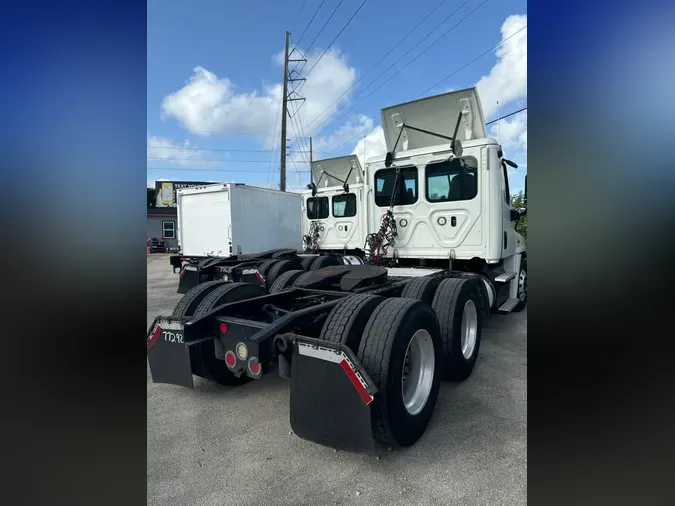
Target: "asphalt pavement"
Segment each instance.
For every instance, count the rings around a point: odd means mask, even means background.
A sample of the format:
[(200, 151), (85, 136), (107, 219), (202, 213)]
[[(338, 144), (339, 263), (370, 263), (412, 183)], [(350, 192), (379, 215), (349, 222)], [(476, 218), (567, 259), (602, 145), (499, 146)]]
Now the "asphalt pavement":
[[(519, 505), (527, 502), (527, 312), (525, 312), (491, 316), (485, 323), (478, 362), (471, 376), (461, 384), (443, 382), (431, 424), (420, 440), (412, 448), (367, 454), (340, 452), (303, 440), (292, 434), (289, 419), (289, 382), (274, 375), (234, 388), (221, 387), (195, 376), (194, 390), (152, 383), (149, 368), (147, 376), (147, 500), (149, 505), (319, 506), (324, 505)], [(159, 314), (169, 315), (181, 297), (176, 291), (178, 276), (172, 273), (166, 255), (150, 255), (148, 259), (148, 325)]]

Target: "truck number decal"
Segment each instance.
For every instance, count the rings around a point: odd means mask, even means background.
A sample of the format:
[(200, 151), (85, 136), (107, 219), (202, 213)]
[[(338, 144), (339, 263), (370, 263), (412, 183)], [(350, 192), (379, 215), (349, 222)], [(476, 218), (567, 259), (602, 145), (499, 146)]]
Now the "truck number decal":
[(165, 341), (167, 342), (183, 344), (183, 337), (182, 333), (176, 332), (166, 331), (162, 331)]

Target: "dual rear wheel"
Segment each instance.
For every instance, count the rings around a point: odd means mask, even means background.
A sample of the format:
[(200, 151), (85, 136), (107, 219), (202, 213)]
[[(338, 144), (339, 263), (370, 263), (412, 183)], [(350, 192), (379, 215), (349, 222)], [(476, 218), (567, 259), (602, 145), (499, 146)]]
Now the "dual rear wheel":
[(380, 391), (371, 405), (371, 422), (373, 436), (379, 444), (387, 446), (409, 446), (415, 443), (425, 431), (434, 409), (442, 377), (458, 381), (466, 379), (474, 369), (480, 343), (481, 321), (480, 300), (474, 282), (464, 279), (418, 278), (408, 283), (400, 298), (385, 298), (380, 296), (364, 294), (349, 296), (336, 305), (328, 316), (321, 331), (320, 339), (345, 345), (352, 350)]

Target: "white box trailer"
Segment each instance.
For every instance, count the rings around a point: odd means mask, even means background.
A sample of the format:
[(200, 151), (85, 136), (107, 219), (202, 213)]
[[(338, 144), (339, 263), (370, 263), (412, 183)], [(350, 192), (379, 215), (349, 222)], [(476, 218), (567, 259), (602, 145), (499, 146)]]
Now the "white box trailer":
[(301, 248), (302, 236), (301, 211), (302, 205), (300, 194), (279, 191), (234, 183), (226, 183), (190, 188), (177, 191), (178, 238), (182, 256), (204, 257), (213, 256), (226, 258), (233, 255), (252, 254), (271, 249), (292, 249), (297, 251)]

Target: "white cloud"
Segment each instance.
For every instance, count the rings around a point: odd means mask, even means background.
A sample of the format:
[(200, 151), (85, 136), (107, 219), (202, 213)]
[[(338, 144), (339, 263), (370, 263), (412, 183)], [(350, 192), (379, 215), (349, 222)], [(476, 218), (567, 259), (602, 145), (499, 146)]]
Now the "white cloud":
[[(277, 125), (282, 88), (281, 83), (264, 85), (261, 94), (257, 90), (241, 91), (226, 77), (220, 78), (214, 73), (202, 67), (195, 67), (193, 75), (181, 89), (165, 97), (162, 104), (162, 116), (176, 118), (189, 132), (206, 136), (211, 133), (246, 134), (258, 136), (266, 147), (271, 148), (277, 140), (274, 135)], [(320, 118), (309, 127), (309, 123), (326, 109), (321, 118), (325, 118), (335, 112), (341, 103), (349, 99), (348, 95), (332, 104), (355, 83), (356, 70), (348, 65), (346, 58), (336, 47), (325, 54), (312, 71), (310, 77), (299, 92), (306, 99), (293, 121), (288, 121), (289, 138), (296, 135), (295, 124), (299, 119), (304, 128), (302, 133), (309, 136), (321, 122)], [(323, 51), (317, 49), (306, 56), (307, 62), (301, 74), (307, 74)], [(290, 103), (289, 108), (294, 115), (300, 105), (299, 101)], [(278, 54), (273, 56), (273, 63), (278, 66), (284, 63)], [(299, 87), (302, 82), (295, 82)]]
[[(493, 67), (488, 75), (481, 78), (477, 84), (484, 113), (488, 120), (494, 116), (497, 111), (497, 100), (501, 107), (512, 101), (527, 97), (527, 30), (523, 30), (508, 40), (496, 50), (497, 62)], [(503, 41), (522, 28), (527, 24), (527, 15), (512, 15), (505, 20), (501, 28)]]
[(489, 134), (495, 139), (499, 139), (505, 151), (511, 150), (527, 149), (527, 113), (525, 112), (500, 121), (499, 124), (496, 123), (491, 126)]
[(159, 166), (169, 164), (176, 164), (186, 166), (198, 166), (202, 167), (213, 166), (218, 162), (208, 161), (203, 161), (204, 156), (204, 152), (199, 151), (195, 151), (187, 140), (180, 144), (167, 137), (147, 135), (147, 146), (148, 166)]
[[(365, 168), (365, 161), (379, 155), (383, 157), (386, 153), (386, 146), (384, 132), (382, 126), (377, 126), (376, 128), (358, 141), (352, 153), (358, 156), (360, 164)], [(365, 148), (365, 160), (364, 157), (364, 146)]]

